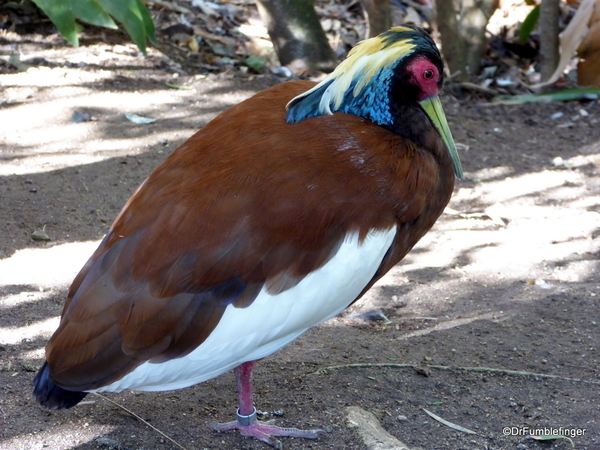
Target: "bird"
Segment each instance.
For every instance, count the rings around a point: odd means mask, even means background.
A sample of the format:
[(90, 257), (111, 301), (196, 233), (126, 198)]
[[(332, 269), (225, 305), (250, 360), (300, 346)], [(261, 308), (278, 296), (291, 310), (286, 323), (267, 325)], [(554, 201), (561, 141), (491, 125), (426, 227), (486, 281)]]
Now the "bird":
[(316, 439), (323, 431), (279, 427), (258, 421), (252, 394), (252, 373), (255, 363), (287, 345), (310, 328), (337, 315), (364, 295), (378, 279), (396, 265), (434, 224), (450, 200), (456, 178), (462, 178), (462, 165), (439, 98), (444, 76), (442, 58), (432, 38), (421, 28), (403, 24), (357, 44), (335, 70), (319, 82), (296, 80), (274, 85), (221, 113), (180, 146), (155, 169), (128, 200), (94, 253), (76, 276), (68, 292), (58, 327), (46, 345), (45, 361), (34, 378), (34, 397), (49, 410), (75, 407), (88, 393), (173, 390), (195, 385), (232, 370), (236, 378), (239, 405), (234, 422), (210, 423), (214, 431), (236, 430), (280, 449), (280, 435)]

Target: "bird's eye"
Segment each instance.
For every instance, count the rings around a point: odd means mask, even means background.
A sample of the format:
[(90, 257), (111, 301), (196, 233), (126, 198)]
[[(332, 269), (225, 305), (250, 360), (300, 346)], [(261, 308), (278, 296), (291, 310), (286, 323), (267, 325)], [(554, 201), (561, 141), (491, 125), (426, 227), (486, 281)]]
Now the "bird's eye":
[(423, 72), (423, 78), (427, 80), (429, 80), (433, 78), (434, 77), (434, 73), (433, 70), (429, 69), (428, 69)]

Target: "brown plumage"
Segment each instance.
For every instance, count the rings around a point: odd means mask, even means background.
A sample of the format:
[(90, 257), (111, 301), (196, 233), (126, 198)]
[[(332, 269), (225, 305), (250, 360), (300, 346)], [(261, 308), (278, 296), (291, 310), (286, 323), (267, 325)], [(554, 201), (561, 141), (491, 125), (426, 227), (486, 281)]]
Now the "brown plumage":
[[(358, 299), (378, 279), (401, 260), (434, 223), (450, 199), (454, 183), (453, 155), (441, 125), (417, 105), (431, 94), (418, 82), (399, 77), (398, 85), (408, 84), (408, 100), (394, 102), (395, 117), (410, 116), (418, 132), (415, 139), (397, 132), (407, 124), (381, 124), (352, 113), (320, 114), (291, 123), (289, 114), (286, 122), (286, 104), (317, 86), (307, 81), (288, 82), (266, 90), (219, 115), (180, 147), (155, 170), (128, 201), (101, 244), (72, 283), (58, 328), (46, 348), (47, 362), (36, 378), (36, 397), (49, 408), (73, 407), (87, 391), (133, 389), (158, 390), (184, 387), (244, 364), (277, 350), (312, 325), (321, 322)], [(422, 69), (436, 71), (434, 95), (441, 84), (441, 64), (428, 47), (427, 59), (403, 63), (401, 70), (413, 75)], [(334, 291), (336, 298), (314, 296), (314, 309), (306, 292), (319, 292), (322, 274), (328, 280), (339, 276), (342, 287), (348, 280), (361, 279), (360, 284)], [(361, 277), (343, 268), (348, 256), (366, 249), (373, 241), (379, 249), (358, 257), (354, 264)], [(241, 349), (238, 340), (228, 345), (226, 337), (246, 332), (257, 338), (256, 346)], [(275, 313), (283, 316), (281, 330), (263, 329), (254, 322), (269, 323)], [(425, 39), (419, 30), (400, 28), (395, 32)], [(251, 415), (247, 403), (240, 391), (240, 415)], [(180, 361), (188, 368), (191, 363), (199, 366), (184, 377), (178, 365)], [(236, 427), (252, 435), (258, 424), (240, 424)], [(160, 365), (173, 369), (173, 376), (154, 373)], [(293, 294), (303, 301), (296, 307), (288, 297)]]

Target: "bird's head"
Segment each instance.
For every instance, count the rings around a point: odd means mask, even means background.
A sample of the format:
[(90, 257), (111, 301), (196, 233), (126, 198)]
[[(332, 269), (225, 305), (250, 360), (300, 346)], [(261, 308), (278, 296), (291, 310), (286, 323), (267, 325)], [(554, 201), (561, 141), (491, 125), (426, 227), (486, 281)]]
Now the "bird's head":
[(291, 100), (287, 106), (287, 123), (294, 123), (308, 118), (340, 112), (360, 116), (380, 125), (410, 135), (409, 127), (400, 111), (413, 107), (425, 112), (448, 148), (457, 177), (462, 178), (461, 163), (438, 95), (443, 83), (443, 65), (440, 54), (432, 38), (421, 28), (409, 26), (397, 26), (376, 37), (363, 41), (351, 50), (346, 59), (330, 74), (313, 88)]

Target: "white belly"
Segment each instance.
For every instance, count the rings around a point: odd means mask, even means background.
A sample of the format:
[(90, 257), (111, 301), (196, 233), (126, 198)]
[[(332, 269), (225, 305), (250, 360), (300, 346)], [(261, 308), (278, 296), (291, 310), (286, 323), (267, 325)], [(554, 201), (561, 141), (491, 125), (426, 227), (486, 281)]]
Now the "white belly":
[(183, 388), (208, 380), (234, 368), (242, 363), (266, 357), (284, 346), (313, 326), (329, 319), (345, 309), (361, 292), (374, 275), (396, 234), (396, 227), (386, 231), (371, 232), (360, 245), (357, 233), (348, 235), (338, 251), (322, 268), (308, 275), (292, 288), (273, 296), (263, 289), (251, 305), (245, 308), (227, 307), (218, 325), (204, 342), (188, 355), (160, 363), (144, 363), (118, 381), (91, 392), (114, 391), (129, 389), (148, 391), (159, 391)]

